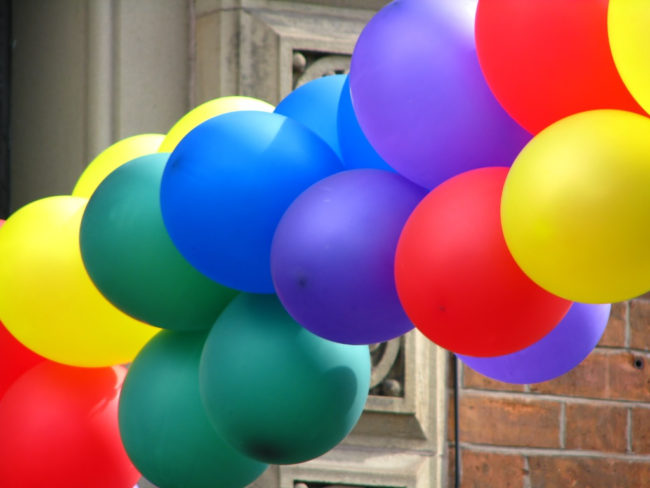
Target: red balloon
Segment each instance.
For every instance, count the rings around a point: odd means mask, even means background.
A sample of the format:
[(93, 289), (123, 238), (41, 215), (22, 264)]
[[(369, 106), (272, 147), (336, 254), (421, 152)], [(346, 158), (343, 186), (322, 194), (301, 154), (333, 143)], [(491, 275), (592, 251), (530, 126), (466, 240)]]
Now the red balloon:
[(118, 426), (118, 403), (120, 390), (126, 371), (123, 367), (105, 368), (78, 368), (45, 361), (23, 374), (8, 390), (0, 403), (0, 485), (4, 488), (132, 488), (140, 476), (129, 460), (121, 442)]
[(28, 349), (15, 339), (4, 326), (0, 321), (0, 401), (8, 388), (25, 372), (37, 364), (45, 359)]
[(508, 168), (492, 167), (465, 172), (448, 180), (429, 193), (411, 214), (401, 234), (396, 252), (395, 269), (397, 290), (404, 309), (417, 328), (435, 343), (454, 352), (471, 356), (494, 356), (508, 354), (529, 346), (551, 331), (567, 312), (571, 303), (540, 288), (521, 271), (507, 249), (500, 222), (500, 200)]
[(506, 111), (529, 132), (536, 133), (557, 120), (579, 112), (596, 109), (617, 109), (644, 113), (625, 87), (616, 69), (609, 45), (607, 25), (608, 0), (479, 0), (476, 21), (476, 42), (480, 63), (489, 86)]

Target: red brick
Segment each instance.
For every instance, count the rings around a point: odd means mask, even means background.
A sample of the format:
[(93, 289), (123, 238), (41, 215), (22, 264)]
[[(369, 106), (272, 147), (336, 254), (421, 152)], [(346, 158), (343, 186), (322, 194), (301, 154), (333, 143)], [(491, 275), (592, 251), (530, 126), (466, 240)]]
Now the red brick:
[(594, 458), (562, 457), (550, 457), (538, 456), (529, 458), (531, 488), (646, 488), (650, 479), (650, 463)]
[(524, 478), (526, 472), (523, 457), (518, 455), (508, 455), (480, 452), (474, 452), (463, 449), (461, 453), (461, 465), (462, 469), (461, 482), (461, 488), (519, 488), (523, 486)]
[(509, 399), (482, 397), (474, 394), (466, 394), (460, 397), (459, 416), (460, 442), (509, 446), (559, 447), (560, 409), (560, 404), (556, 402), (534, 400), (530, 399)]
[(650, 409), (637, 408), (633, 408), (631, 416), (631, 447), (633, 452), (643, 454), (650, 454)]
[(566, 408), (566, 449), (579, 449), (609, 452), (625, 452), (627, 448), (627, 408), (598, 405), (568, 404)]
[[(612, 399), (650, 402), (650, 354), (635, 354), (626, 352), (616, 353), (608, 353), (597, 349), (589, 357), (573, 370), (558, 378), (547, 382), (531, 385), (531, 391), (541, 393), (592, 398)], [(639, 368), (635, 367), (635, 359), (643, 359), (643, 365)]]
[(599, 343), (600, 346), (621, 347), (625, 347), (626, 326), (628, 311), (628, 302), (620, 302), (612, 305), (612, 307), (608, 323), (604, 333)]
[(455, 486), (455, 468), (456, 466), (454, 449), (452, 444), (450, 442), (449, 446), (447, 458), (447, 476), (448, 482), (447, 486), (451, 487)]
[(455, 420), (454, 413), (455, 409), (453, 391), (448, 392), (447, 411), (447, 439), (453, 444), (455, 441), (454, 437), (455, 433)]
[(630, 303), (630, 345), (633, 348), (645, 350), (650, 350), (650, 300), (632, 300)]
[(520, 385), (505, 383), (491, 379), (479, 373), (464, 365), (462, 368), (463, 388), (470, 388), (486, 390), (511, 391), (523, 392), (525, 388), (524, 385)]

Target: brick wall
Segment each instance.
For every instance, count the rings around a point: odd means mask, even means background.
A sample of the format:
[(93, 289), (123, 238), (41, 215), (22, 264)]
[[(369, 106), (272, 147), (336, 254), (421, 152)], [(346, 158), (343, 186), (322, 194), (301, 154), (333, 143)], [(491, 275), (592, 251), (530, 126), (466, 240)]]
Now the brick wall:
[[(510, 385), (491, 380), (463, 366), (458, 369), (459, 403), (460, 486), (464, 488), (635, 488), (650, 487), (650, 293), (643, 297), (614, 305), (606, 331), (597, 349), (578, 367), (560, 378), (544, 383), (529, 385)], [(450, 487), (454, 486), (454, 457), (453, 390), (450, 378), (450, 413), (449, 417), (450, 463)]]

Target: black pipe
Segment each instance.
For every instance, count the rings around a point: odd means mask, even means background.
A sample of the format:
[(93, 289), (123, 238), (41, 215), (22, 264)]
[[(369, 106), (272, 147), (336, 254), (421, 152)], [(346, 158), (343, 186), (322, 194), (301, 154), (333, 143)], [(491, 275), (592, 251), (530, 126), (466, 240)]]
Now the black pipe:
[(452, 354), (452, 368), (454, 407), (454, 464), (455, 468), (454, 483), (455, 488), (460, 488), (460, 472), (461, 468), (460, 464), (459, 427), (459, 389), (458, 366), (458, 361), (456, 355)]

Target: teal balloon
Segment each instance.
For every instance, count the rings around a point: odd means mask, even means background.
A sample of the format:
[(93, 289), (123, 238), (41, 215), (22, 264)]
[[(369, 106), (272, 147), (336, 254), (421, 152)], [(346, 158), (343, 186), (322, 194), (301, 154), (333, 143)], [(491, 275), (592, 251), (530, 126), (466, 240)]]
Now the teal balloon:
[(370, 360), (368, 347), (334, 343), (321, 338), (304, 329), (289, 316), (275, 295), (260, 295), (242, 294), (233, 300), (218, 319), (206, 340), (200, 367), (200, 389), (206, 411), (217, 432), (234, 447), (254, 459), (273, 464), (290, 464), (303, 462), (321, 455), (337, 445), (352, 429), (361, 415), (367, 398), (370, 379)]
[(119, 429), (126, 451), (133, 463), (142, 475), (160, 488), (241, 488), (249, 484), (263, 473), (267, 465), (248, 458), (234, 449), (217, 435), (211, 426), (202, 405), (199, 390), (199, 362), (207, 331), (190, 332), (160, 331), (142, 350), (131, 365), (124, 383), (119, 404)]
[(174, 246), (164, 226), (159, 199), (161, 179), (169, 154), (157, 153), (134, 159), (115, 170), (101, 183), (89, 200), (81, 223), (80, 244), (83, 261), (90, 277), (97, 288), (111, 303), (124, 312), (140, 320), (159, 327), (176, 330), (191, 330), (208, 329), (237, 292), (210, 279), (191, 266)]

